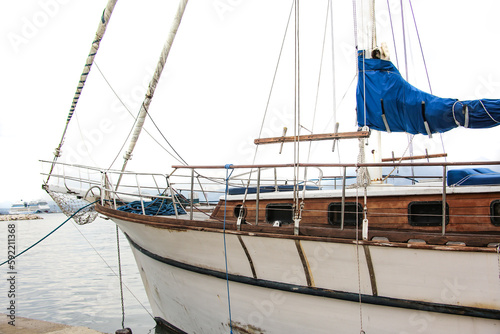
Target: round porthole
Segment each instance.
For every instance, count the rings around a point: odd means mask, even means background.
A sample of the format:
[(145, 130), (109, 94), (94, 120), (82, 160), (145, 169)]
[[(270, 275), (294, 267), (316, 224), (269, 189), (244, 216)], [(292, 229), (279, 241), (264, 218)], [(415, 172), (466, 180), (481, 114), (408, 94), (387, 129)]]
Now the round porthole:
[(237, 218), (241, 215), (243, 219), (246, 217), (247, 212), (246, 208), (240, 204), (235, 206), (233, 213), (235, 218), (236, 217)]

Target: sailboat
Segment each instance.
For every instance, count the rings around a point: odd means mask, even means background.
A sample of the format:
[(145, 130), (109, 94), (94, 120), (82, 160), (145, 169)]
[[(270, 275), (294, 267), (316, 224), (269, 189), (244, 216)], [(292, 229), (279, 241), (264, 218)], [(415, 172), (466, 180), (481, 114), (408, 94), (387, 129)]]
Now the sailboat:
[[(91, 222), (98, 213), (113, 220), (123, 232), (131, 245), (156, 321), (177, 333), (422, 333), (497, 333), (500, 329), (500, 184), (499, 161), (435, 161), (446, 157), (446, 153), (404, 154), (381, 159), (381, 134), (406, 133), (410, 139), (408, 148), (415, 136), (432, 137), (459, 128), (491, 128), (500, 123), (500, 101), (489, 99), (464, 100), (441, 98), (412, 86), (393, 62), (387, 45), (376, 43), (375, 2), (353, 1), (355, 45), (356, 110), (357, 126), (349, 132), (314, 133), (305, 133), (304, 123), (300, 120), (301, 90), (300, 9), (308, 4), (293, 1), (289, 10), (290, 26), (294, 26), (294, 106), (293, 135), (287, 134), (287, 128), (273, 137), (258, 137), (254, 142), (256, 147), (273, 147), (277, 156), (289, 147), (293, 154), (292, 162), (273, 163), (266, 157), (265, 163), (205, 165), (190, 165), (181, 160), (166, 173), (141, 173), (128, 170), (127, 166), (147, 117), (148, 109), (186, 8), (187, 0), (181, 1), (169, 35), (132, 131), (122, 167), (117, 169), (89, 167), (59, 161), (64, 135), (52, 161), (45, 161), (49, 168), (43, 186), (67, 214), (84, 203), (97, 202), (92, 208), (78, 213), (75, 219), (81, 224)], [(353, 162), (303, 162), (310, 144), (327, 143), (329, 154), (348, 141), (358, 141), (359, 152)], [(67, 128), (116, 1), (109, 1), (102, 18), (66, 124)], [(324, 1), (328, 13), (333, 13), (332, 1)]]

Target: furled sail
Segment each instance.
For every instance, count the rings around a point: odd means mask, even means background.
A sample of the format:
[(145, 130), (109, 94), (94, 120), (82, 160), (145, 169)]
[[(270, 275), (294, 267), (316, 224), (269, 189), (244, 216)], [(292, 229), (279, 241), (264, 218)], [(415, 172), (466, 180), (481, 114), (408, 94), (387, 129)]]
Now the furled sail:
[(56, 162), (61, 153), (61, 148), (63, 144), (68, 127), (76, 108), (77, 104), (94, 61), (96, 55), (100, 46), (100, 43), (106, 31), (108, 24), (117, 1), (118, 0), (108, 0), (107, 4), (100, 19), (98, 27), (87, 58), (85, 64), (83, 71), (80, 77), (74, 97), (71, 104), (70, 110), (68, 114), (62, 136), (58, 146), (55, 149), (53, 162), (45, 184), (48, 183)]
[(445, 132), (460, 126), (468, 128), (489, 128), (500, 124), (500, 100), (488, 99), (462, 101), (450, 98), (441, 98), (422, 91), (414, 87), (404, 80), (396, 67), (390, 61), (379, 59), (369, 59), (364, 57), (364, 52), (360, 51), (358, 55), (358, 65), (357, 108), (357, 118), (359, 127), (366, 126), (375, 130), (390, 132), (405, 132), (413, 134), (425, 134), (430, 135), (437, 132)]

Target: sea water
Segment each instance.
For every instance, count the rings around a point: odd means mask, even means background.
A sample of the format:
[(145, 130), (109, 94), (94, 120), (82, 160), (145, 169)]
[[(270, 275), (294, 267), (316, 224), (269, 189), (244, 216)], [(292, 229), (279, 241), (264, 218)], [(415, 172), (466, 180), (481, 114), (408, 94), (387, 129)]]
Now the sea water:
[[(99, 217), (92, 223), (85, 225), (76, 225), (72, 219), (43, 241), (13, 261), (0, 267), (1, 278), (0, 289), (0, 313), (14, 313), (15, 317), (25, 317), (77, 326), (83, 326), (107, 333), (113, 333), (122, 327), (122, 312), (118, 260), (116, 226), (112, 221)], [(151, 311), (134, 258), (127, 240), (120, 230), (120, 253), (123, 285), (124, 325), (132, 329), (134, 334), (149, 333), (165, 333), (163, 329), (155, 328), (155, 323), (151, 315)], [(15, 253), (18, 254), (48, 234), (68, 218), (62, 214), (41, 214), (42, 220), (0, 221), (0, 263), (6, 261), (15, 246)]]

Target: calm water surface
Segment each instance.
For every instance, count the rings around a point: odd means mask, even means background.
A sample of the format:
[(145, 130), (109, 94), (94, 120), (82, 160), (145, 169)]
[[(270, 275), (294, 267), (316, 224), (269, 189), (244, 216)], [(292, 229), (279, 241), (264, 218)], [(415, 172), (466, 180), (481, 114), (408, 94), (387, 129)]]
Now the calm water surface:
[[(81, 226), (70, 220), (52, 235), (30, 250), (16, 259), (16, 316), (31, 318), (78, 326), (83, 326), (107, 333), (113, 333), (121, 327), (122, 317), (118, 270), (116, 226), (112, 221), (98, 218), (93, 223)], [(155, 329), (155, 323), (150, 314), (150, 308), (134, 258), (128, 243), (120, 230), (120, 243), (122, 272), (124, 285), (125, 327), (130, 327), (134, 334), (149, 333), (166, 333), (161, 329)], [(0, 263), (7, 259), (8, 247), (7, 242), (8, 224), (16, 224), (16, 251), (19, 253), (43, 237), (67, 219), (64, 214), (42, 214), (43, 220), (0, 222)], [(9, 304), (7, 275), (9, 268), (5, 265), (0, 268), (3, 283), (0, 283), (0, 306), (3, 311)]]

